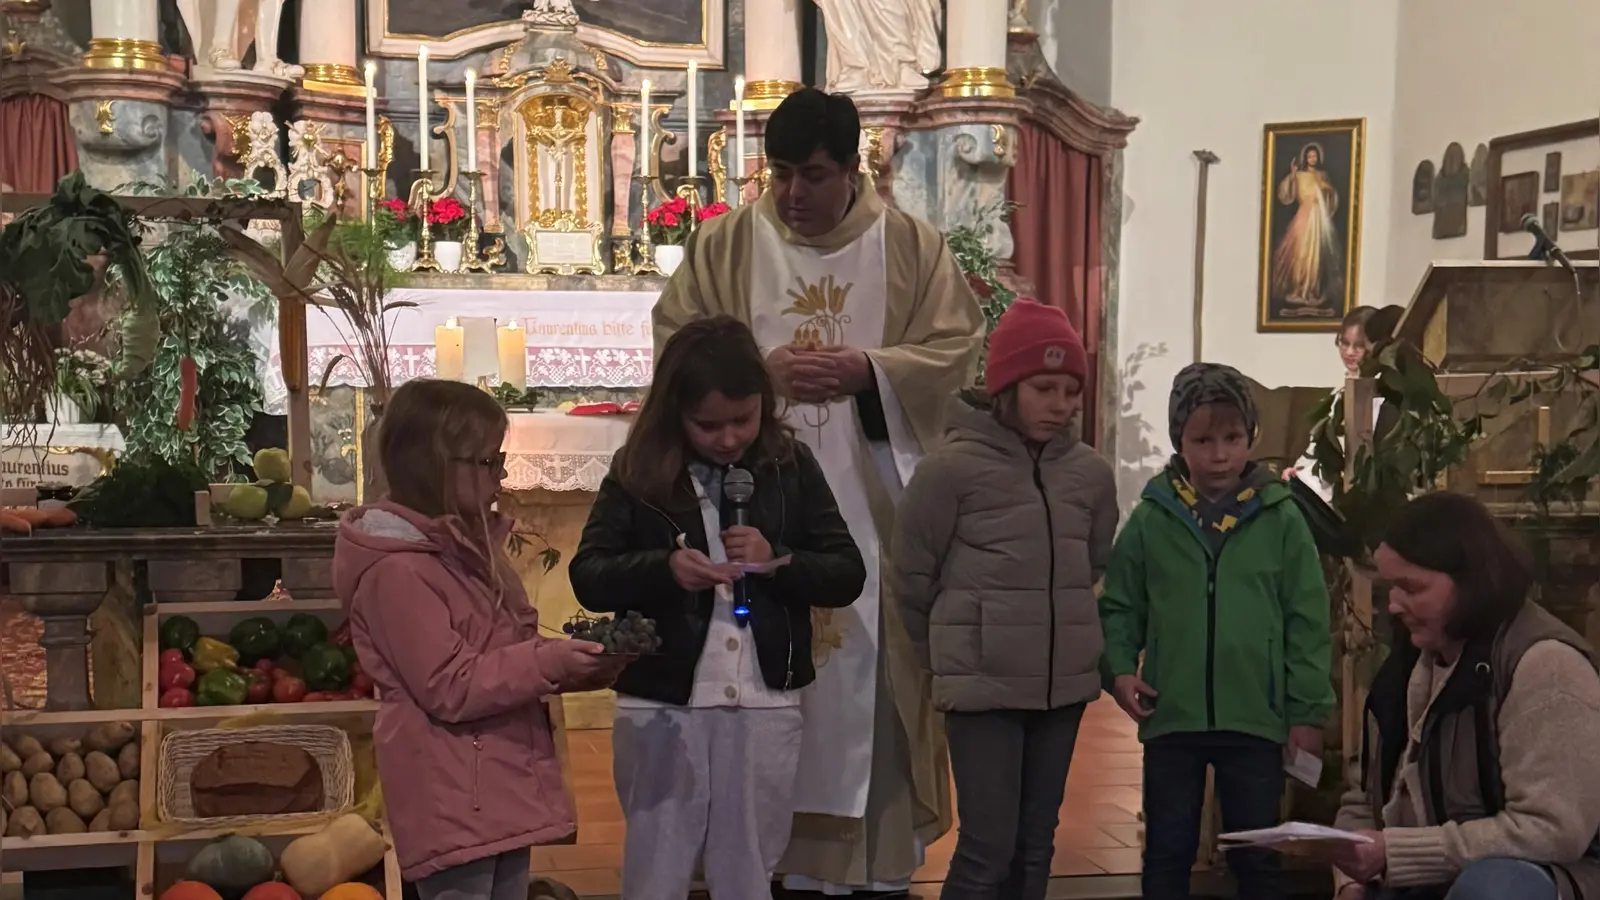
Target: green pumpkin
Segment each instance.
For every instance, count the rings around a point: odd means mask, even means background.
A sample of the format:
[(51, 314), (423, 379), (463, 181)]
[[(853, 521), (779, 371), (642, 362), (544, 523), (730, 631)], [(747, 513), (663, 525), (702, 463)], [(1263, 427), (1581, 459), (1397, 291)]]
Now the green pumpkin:
[(258, 840), (238, 835), (230, 835), (212, 842), (199, 851), (188, 866), (188, 876), (217, 890), (219, 894), (236, 896), (257, 885), (271, 880), (275, 874), (276, 863), (270, 850)]

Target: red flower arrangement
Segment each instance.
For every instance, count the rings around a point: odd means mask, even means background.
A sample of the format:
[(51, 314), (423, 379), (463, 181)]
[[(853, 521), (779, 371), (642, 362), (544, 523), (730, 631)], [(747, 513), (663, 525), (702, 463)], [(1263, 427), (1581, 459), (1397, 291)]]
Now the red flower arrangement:
[(391, 247), (399, 247), (416, 240), (417, 219), (405, 201), (397, 198), (390, 198), (379, 203), (377, 209), (377, 230)]
[(730, 212), (730, 207), (726, 204), (722, 202), (715, 202), (698, 210), (696, 214), (698, 221), (704, 222)]
[(445, 196), (431, 202), (428, 209), (427, 219), (432, 237), (437, 240), (458, 241), (463, 239), (467, 225), (468, 211), (454, 196)]
[(646, 214), (646, 220), (651, 230), (652, 240), (656, 245), (681, 245), (685, 243), (691, 229), (692, 221), (687, 201), (681, 197), (675, 197), (666, 203), (648, 210)]

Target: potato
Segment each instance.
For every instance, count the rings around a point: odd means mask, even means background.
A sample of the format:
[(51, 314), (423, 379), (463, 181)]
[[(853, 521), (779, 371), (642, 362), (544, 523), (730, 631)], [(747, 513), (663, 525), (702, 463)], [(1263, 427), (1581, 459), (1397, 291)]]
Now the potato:
[(62, 737), (51, 740), (46, 749), (55, 757), (59, 758), (69, 754), (77, 754), (81, 752), (82, 743), (79, 739)]
[(115, 805), (119, 803), (130, 803), (137, 807), (140, 801), (139, 788), (139, 781), (135, 779), (129, 779), (118, 784), (115, 789), (111, 791), (107, 799), (107, 806)]
[(105, 752), (93, 751), (85, 759), (86, 777), (93, 786), (104, 794), (109, 794), (119, 783), (122, 779), (116, 764)]
[(41, 751), (27, 758), (24, 762), (21, 771), (24, 776), (31, 778), (37, 774), (51, 772), (56, 765), (53, 759), (46, 751)]
[(55, 771), (56, 778), (63, 784), (69, 784), (76, 780), (83, 779), (86, 774), (85, 764), (81, 756), (75, 752), (69, 752), (59, 758)]
[(73, 812), (86, 821), (91, 820), (105, 808), (105, 800), (97, 789), (85, 779), (80, 778), (69, 783), (67, 787), (68, 803)]
[(48, 833), (53, 835), (74, 834), (80, 834), (86, 832), (87, 828), (83, 820), (70, 809), (64, 806), (53, 810), (46, 815), (45, 822)]
[(0, 744), (0, 775), (20, 770), (23, 761), (9, 745)]
[(91, 750), (114, 754), (133, 739), (137, 733), (134, 725), (129, 722), (115, 722), (96, 727), (87, 736), (84, 743)]
[(30, 804), (44, 814), (66, 805), (68, 799), (66, 791), (54, 775), (48, 772), (42, 772), (33, 776), (29, 785)]
[(39, 741), (30, 735), (25, 734), (12, 738), (11, 745), (19, 758), (25, 760), (41, 752), (45, 749)]
[(90, 832), (98, 833), (110, 831), (110, 810), (108, 809), (102, 809), (100, 813), (95, 816), (88, 826)]
[(2, 784), (0, 784), (0, 797), (6, 805), (14, 810), (27, 804), (29, 797), (29, 790), (28, 779), (19, 771), (7, 773)]
[(140, 819), (140, 812), (138, 804), (133, 802), (118, 802), (108, 808), (109, 813), (108, 830), (113, 831), (126, 831), (135, 830), (139, 827)]
[(119, 773), (123, 779), (133, 779), (138, 777), (140, 773), (140, 745), (136, 742), (130, 742), (121, 749), (116, 757)]
[(25, 838), (37, 836), (46, 833), (45, 822), (37, 810), (30, 806), (20, 806), (12, 814), (4, 836)]

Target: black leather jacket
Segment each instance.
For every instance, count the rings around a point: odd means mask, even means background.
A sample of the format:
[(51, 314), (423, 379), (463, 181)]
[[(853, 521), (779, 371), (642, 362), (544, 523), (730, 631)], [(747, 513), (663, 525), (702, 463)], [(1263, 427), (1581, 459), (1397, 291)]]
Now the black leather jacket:
[[(656, 621), (662, 644), (659, 652), (628, 665), (614, 687), (619, 693), (683, 706), (690, 700), (696, 667), (709, 630), (714, 602), (713, 591), (687, 592), (675, 582), (668, 562), (682, 533), (693, 548), (708, 552), (708, 543), (698, 507), (689, 499), (680, 509), (664, 510), (633, 497), (609, 475), (600, 487), (578, 549), (568, 568), (576, 599), (588, 611), (619, 614), (635, 611)], [(824, 475), (809, 448), (797, 441), (792, 461), (747, 464), (757, 488), (749, 507), (750, 521), (770, 543), (774, 558), (793, 557), (772, 575), (746, 578), (749, 624), (763, 681), (774, 690), (796, 690), (815, 680), (811, 643), (811, 607), (847, 607), (860, 595), (866, 576), (864, 561), (846, 526)], [(688, 472), (681, 488), (693, 498)]]

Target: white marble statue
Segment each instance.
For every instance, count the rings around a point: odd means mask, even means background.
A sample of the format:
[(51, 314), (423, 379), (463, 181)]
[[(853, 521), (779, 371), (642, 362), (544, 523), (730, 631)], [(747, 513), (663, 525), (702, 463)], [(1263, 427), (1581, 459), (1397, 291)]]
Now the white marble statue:
[(531, 6), (522, 13), (522, 21), (534, 27), (553, 27), (572, 28), (579, 24), (579, 18), (573, 6), (573, 0), (533, 0)]
[(911, 94), (928, 87), (928, 74), (938, 69), (941, 57), (940, 30), (942, 7), (940, 0), (815, 0), (824, 17), (827, 40), (827, 91), (853, 94)]
[[(303, 68), (278, 59), (276, 51), (285, 0), (178, 0), (179, 11), (195, 48), (196, 66), (200, 71), (231, 72), (242, 70), (241, 59), (253, 42), (256, 48), (256, 59), (251, 73), (291, 79), (303, 77)], [(246, 17), (241, 23), (241, 11)]]

